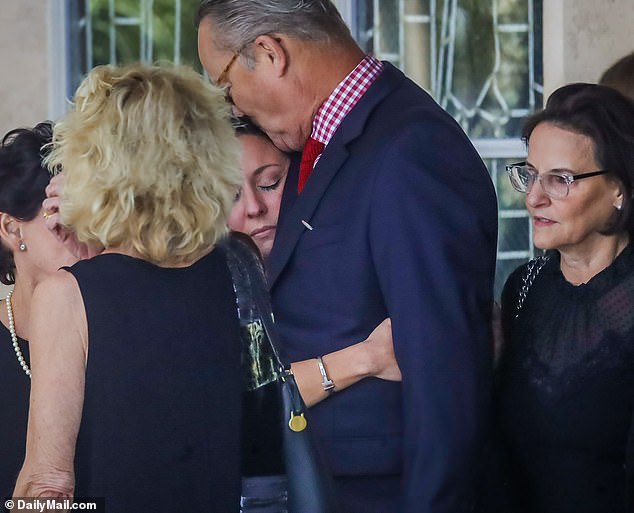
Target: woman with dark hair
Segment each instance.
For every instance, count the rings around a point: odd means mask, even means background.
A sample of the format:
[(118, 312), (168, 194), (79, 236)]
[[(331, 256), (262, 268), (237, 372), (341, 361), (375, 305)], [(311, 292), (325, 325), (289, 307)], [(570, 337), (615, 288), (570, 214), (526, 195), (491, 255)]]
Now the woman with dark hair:
[(51, 140), (52, 128), (49, 122), (39, 124), (32, 129), (15, 129), (5, 135), (0, 145), (0, 281), (6, 285), (13, 285), (0, 311), (0, 320), (3, 326), (0, 330), (1, 345), (0, 354), (0, 404), (2, 415), (0, 426), (0, 496), (10, 496), (24, 457), (31, 376), (28, 344), (29, 334), (28, 330), (31, 296), (35, 287), (39, 282), (62, 266), (72, 264), (76, 259), (66, 251), (45, 226), (42, 205), (50, 175), (42, 163), (43, 149)]
[(507, 166), (512, 187), (526, 195), (526, 206), (531, 218), (534, 244), (546, 253), (516, 270), (507, 281), (502, 296), (502, 324), (506, 345), (499, 368), (496, 410), (507, 488), (515, 503), (502, 511), (545, 513), (587, 513), (632, 511), (634, 482), (634, 249), (630, 243), (634, 226), (632, 203), (634, 176), (634, 103), (613, 89), (593, 84), (570, 84), (553, 93), (544, 110), (529, 118), (522, 133), (528, 149), (527, 161)]
[(623, 94), (634, 100), (634, 51), (617, 61), (604, 71), (599, 80), (599, 84), (611, 87), (617, 90)]
[(291, 158), (287, 154), (276, 148), (266, 134), (246, 118), (236, 118), (234, 122), (235, 131), (240, 143), (240, 165), (244, 180), (236, 196), (227, 224), (232, 230), (246, 233), (251, 237), (266, 260), (272, 248), (275, 237), (280, 205)]
[[(233, 119), (234, 128), (240, 145), (240, 165), (244, 180), (236, 196), (228, 221), (229, 229), (249, 234), (265, 260), (271, 251), (276, 233), (280, 205), (290, 161), (289, 156), (274, 146), (267, 135), (245, 117)], [(401, 376), (394, 354), (390, 320), (386, 319), (363, 341), (325, 355), (318, 362), (315, 358), (292, 363), (291, 367), (304, 400), (308, 406), (312, 406), (328, 398), (332, 393), (341, 391), (367, 378), (376, 378), (400, 382)], [(325, 391), (323, 384), (325, 379), (321, 372), (322, 365), (333, 385), (330, 391)]]

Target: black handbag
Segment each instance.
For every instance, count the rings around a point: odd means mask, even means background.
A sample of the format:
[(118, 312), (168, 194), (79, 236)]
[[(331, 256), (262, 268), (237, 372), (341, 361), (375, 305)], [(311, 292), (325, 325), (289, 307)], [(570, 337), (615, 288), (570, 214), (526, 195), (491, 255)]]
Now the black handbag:
[[(242, 511), (285, 511), (281, 505), (287, 500), (287, 512), (292, 513), (336, 513), (330, 480), (310, 437), (306, 408), (293, 375), (283, 366), (276, 348), (279, 344), (261, 259), (257, 248), (248, 236), (233, 232), (219, 244), (225, 251), (236, 294), (243, 350), (242, 357), (243, 379), (245, 390), (243, 412), (243, 450), (247, 455), (243, 460), (243, 474), (256, 478), (256, 489), (259, 484), (257, 476), (265, 474), (271, 482), (269, 497), (260, 497), (246, 492), (243, 484)], [(285, 476), (286, 490), (280, 490), (280, 470)], [(251, 481), (243, 479), (244, 484)]]

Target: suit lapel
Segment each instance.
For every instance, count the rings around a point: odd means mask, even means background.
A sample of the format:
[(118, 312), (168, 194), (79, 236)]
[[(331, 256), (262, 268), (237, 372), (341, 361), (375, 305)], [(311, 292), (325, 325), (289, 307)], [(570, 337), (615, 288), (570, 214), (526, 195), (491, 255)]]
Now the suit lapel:
[(296, 158), (292, 161), (282, 203), (282, 211), (278, 224), (274, 246), (267, 262), (267, 272), (270, 289), (274, 287), (281, 273), (287, 264), (302, 234), (309, 229), (302, 221), (309, 224), (312, 216), (331, 181), (346, 161), (349, 155), (347, 147), (350, 143), (361, 135), (368, 118), (377, 105), (405, 78), (401, 72), (387, 62), (383, 71), (343, 121), (324, 150), (301, 194), (297, 196), (296, 190), (297, 184), (298, 162)]

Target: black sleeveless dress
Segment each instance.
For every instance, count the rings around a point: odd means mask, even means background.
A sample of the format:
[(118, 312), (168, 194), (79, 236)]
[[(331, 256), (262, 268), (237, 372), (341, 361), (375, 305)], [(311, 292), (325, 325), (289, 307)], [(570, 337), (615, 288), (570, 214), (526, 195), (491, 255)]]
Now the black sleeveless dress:
[(68, 268), (79, 284), (87, 316), (89, 343), (84, 405), (75, 459), (76, 497), (105, 497), (105, 508), (109, 513), (146, 512), (238, 512), (240, 503), (241, 349), (235, 297), (223, 250), (215, 250), (188, 268), (161, 268), (145, 261), (118, 254), (101, 255)]
[[(30, 384), (30, 379), (24, 372), (16, 357), (9, 331), (5, 326), (0, 324), (0, 412), (0, 484), (0, 498), (11, 497), (17, 477), (24, 461), (29, 404)], [(20, 348), (27, 362), (30, 362), (28, 344), (25, 340), (18, 338)], [(0, 308), (5, 308), (5, 303), (0, 303)]]

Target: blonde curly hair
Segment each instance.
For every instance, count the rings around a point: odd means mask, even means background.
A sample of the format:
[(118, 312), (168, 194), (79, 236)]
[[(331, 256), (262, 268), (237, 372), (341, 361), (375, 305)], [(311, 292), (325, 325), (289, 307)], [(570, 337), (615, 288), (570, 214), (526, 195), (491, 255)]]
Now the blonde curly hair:
[(60, 209), (62, 222), (74, 230), (80, 241), (100, 244), (106, 248), (125, 248), (133, 250), (142, 258), (159, 265), (186, 262), (209, 250), (226, 231), (227, 218), (241, 182), (239, 167), (239, 149), (230, 121), (230, 110), (221, 90), (204, 81), (194, 70), (183, 67), (134, 64), (123, 67), (99, 66), (91, 71), (76, 91), (72, 109), (55, 125), (52, 147), (47, 163), (51, 170), (64, 169), (65, 183)]

